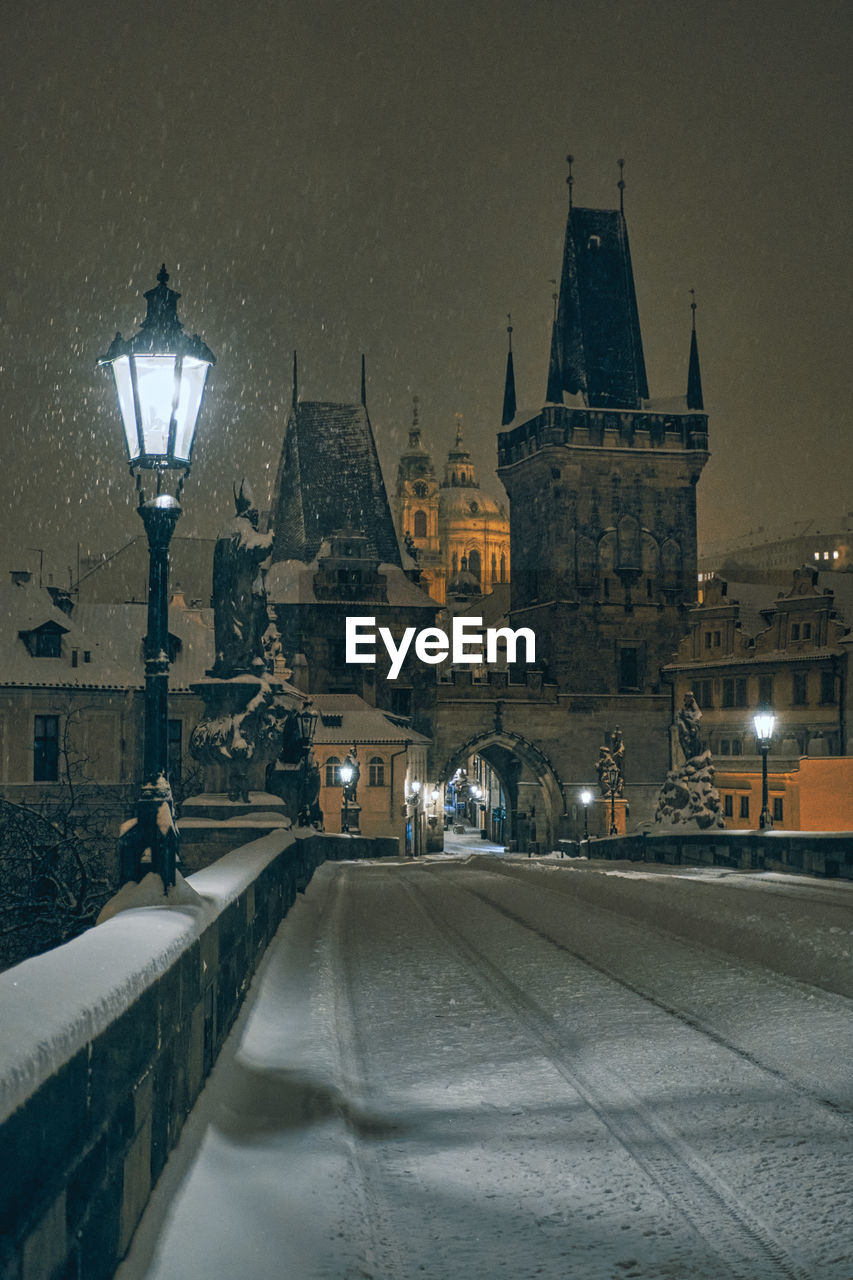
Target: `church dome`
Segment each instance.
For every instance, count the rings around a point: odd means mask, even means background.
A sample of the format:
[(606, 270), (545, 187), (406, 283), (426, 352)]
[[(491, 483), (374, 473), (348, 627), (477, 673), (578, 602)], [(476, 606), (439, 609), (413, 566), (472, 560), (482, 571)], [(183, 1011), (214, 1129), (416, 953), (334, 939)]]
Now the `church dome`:
[(477, 487), (441, 487), (438, 494), (439, 511), (442, 516), (453, 516), (464, 519), (501, 515), (501, 510), (497, 502)]

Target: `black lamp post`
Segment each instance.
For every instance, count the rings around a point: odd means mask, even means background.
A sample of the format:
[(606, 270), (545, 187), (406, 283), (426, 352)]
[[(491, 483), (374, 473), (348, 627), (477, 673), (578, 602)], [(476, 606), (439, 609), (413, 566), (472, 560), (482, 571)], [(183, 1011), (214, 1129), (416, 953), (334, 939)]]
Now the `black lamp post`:
[(319, 717), (311, 702), (306, 702), (297, 714), (303, 748), (307, 750), (313, 743), (317, 722)]
[(592, 792), (588, 789), (584, 789), (580, 794), (580, 798), (583, 809), (584, 817), (584, 840), (588, 843), (589, 839), (588, 818), (589, 807), (593, 800)]
[(759, 830), (771, 830), (773, 826), (773, 820), (769, 808), (768, 785), (768, 755), (771, 744), (775, 721), (775, 717), (769, 712), (759, 712), (754, 717), (754, 727), (758, 746), (762, 756), (762, 806), (759, 821)]
[[(186, 335), (177, 316), (178, 293), (167, 286), (168, 274), (162, 265), (156, 287), (146, 292), (147, 313), (138, 334), (126, 341), (118, 332), (99, 365), (112, 367), (125, 436), (131, 473), (136, 479), (139, 514), (146, 530), (149, 552), (149, 588), (145, 662), (145, 708), (143, 780), (137, 806), (137, 823), (125, 836), (122, 851), (122, 879), (141, 878), (144, 853), (150, 849), (151, 869), (160, 875), (166, 888), (174, 883), (178, 839), (168, 772), (168, 548), (181, 511), (180, 498), (184, 481), (189, 472), (195, 431), (209, 369), (216, 359), (200, 337)], [(168, 475), (181, 471), (174, 493), (164, 492)]]
[(413, 810), (412, 819), (412, 854), (416, 859), (420, 853), (420, 816), (421, 794), (421, 782), (416, 779), (411, 782), (411, 789), (407, 799)]

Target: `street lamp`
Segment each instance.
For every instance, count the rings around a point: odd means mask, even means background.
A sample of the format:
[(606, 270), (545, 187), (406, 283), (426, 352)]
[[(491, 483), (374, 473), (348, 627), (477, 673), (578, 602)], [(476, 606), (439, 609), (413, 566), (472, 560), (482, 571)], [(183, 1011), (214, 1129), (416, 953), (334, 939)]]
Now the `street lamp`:
[(319, 717), (311, 702), (305, 702), (297, 715), (300, 731), (301, 741), (304, 748), (309, 748), (313, 742), (316, 726)]
[(589, 807), (593, 799), (592, 792), (588, 789), (583, 789), (580, 794), (580, 798), (584, 814), (584, 838), (587, 843), (589, 841), (588, 818)]
[(759, 821), (759, 829), (764, 830), (769, 830), (773, 828), (773, 822), (769, 807), (768, 792), (768, 766), (767, 761), (772, 739), (775, 719), (772, 713), (766, 712), (760, 712), (754, 715), (754, 726), (757, 744), (762, 756), (762, 806)]
[[(137, 806), (137, 821), (124, 838), (121, 857), (123, 879), (141, 878), (144, 851), (150, 850), (151, 869), (162, 877), (165, 889), (174, 884), (178, 837), (168, 771), (168, 548), (181, 511), (180, 499), (184, 481), (189, 473), (194, 437), (208, 372), (216, 358), (198, 335), (187, 336), (177, 315), (179, 293), (167, 287), (169, 277), (164, 264), (159, 271), (157, 286), (146, 292), (147, 313), (139, 332), (127, 341), (117, 334), (98, 365), (112, 368), (123, 426), (130, 470), (136, 481), (139, 514), (145, 527), (149, 552), (149, 585), (145, 664), (145, 713), (143, 779)], [(168, 472), (182, 471), (174, 493), (164, 492)], [(147, 494), (142, 474), (149, 471), (151, 483)]]
[(350, 762), (346, 762), (340, 766), (339, 772), (343, 787), (342, 832), (347, 833), (349, 829), (348, 818), (348, 809), (349, 789), (353, 779), (354, 773), (354, 767)]
[(407, 797), (407, 801), (413, 808), (412, 825), (412, 856), (416, 858), (419, 854), (420, 842), (419, 815), (421, 800), (421, 781), (415, 778), (411, 783), (410, 791)]

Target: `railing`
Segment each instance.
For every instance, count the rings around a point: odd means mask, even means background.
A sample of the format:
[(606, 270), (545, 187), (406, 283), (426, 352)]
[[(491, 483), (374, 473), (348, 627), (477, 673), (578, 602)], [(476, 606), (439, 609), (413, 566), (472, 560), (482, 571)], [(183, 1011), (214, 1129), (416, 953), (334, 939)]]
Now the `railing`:
[(186, 881), (201, 897), (201, 905), (126, 911), (54, 950), (27, 960), (0, 975), (0, 1025), (4, 1029), (0, 1062), (0, 1165), (7, 1173), (0, 1183), (0, 1273), (25, 1280), (44, 1280), (54, 1276), (111, 1277), (129, 1242), (156, 1180), (232, 1024), (263, 952), (297, 895), (322, 861), (394, 853), (398, 841), (276, 831), (223, 857)]
[(853, 879), (853, 833), (791, 832), (776, 831), (758, 832), (714, 830), (673, 833), (638, 833), (616, 838), (595, 838), (590, 841), (559, 840), (560, 851), (566, 855), (676, 865), (701, 865), (727, 867), (734, 869), (783, 871), (823, 877)]

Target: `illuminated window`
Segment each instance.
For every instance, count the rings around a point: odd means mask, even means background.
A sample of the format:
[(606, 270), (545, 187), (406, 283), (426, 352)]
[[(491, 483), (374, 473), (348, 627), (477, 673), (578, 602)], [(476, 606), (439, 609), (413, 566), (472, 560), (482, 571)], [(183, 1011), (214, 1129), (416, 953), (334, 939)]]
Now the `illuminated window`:
[(340, 769), (341, 762), (339, 758), (332, 756), (326, 761), (325, 770), (325, 785), (328, 787), (341, 786)]
[(383, 787), (385, 783), (384, 761), (382, 757), (378, 756), (373, 756), (369, 762), (369, 785), (372, 787)]

